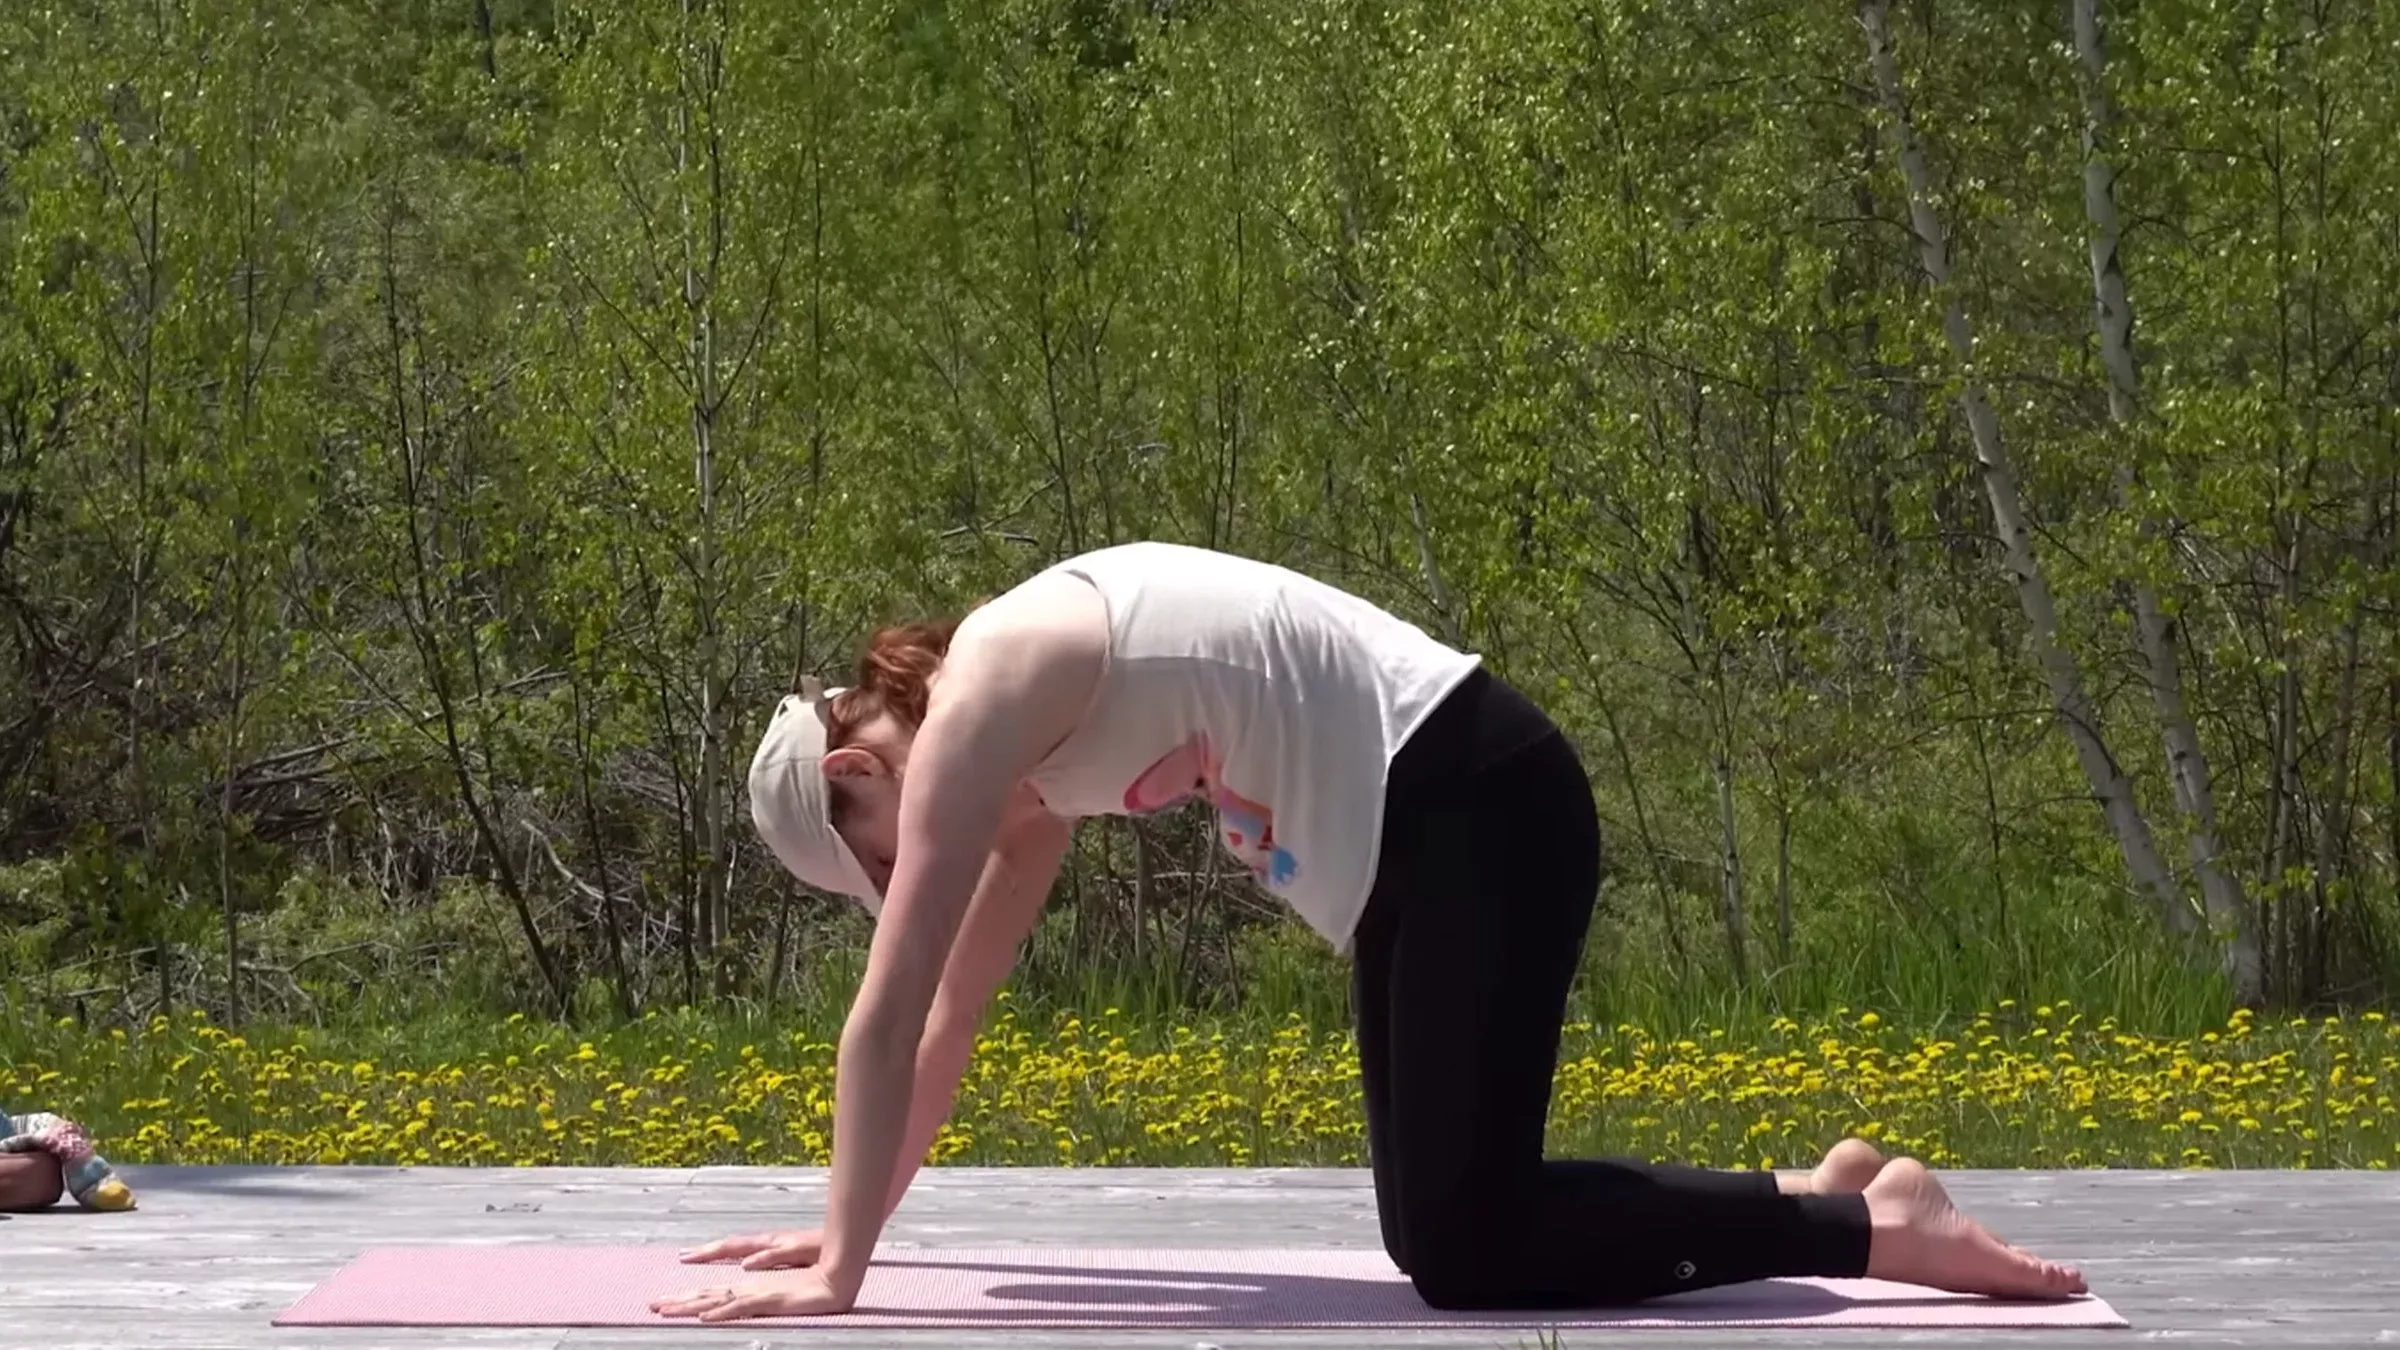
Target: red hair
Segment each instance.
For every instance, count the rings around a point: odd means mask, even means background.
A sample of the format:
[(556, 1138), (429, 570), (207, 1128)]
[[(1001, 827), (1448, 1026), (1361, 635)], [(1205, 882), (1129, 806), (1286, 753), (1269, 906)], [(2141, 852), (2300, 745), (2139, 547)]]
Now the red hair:
[(859, 658), (852, 686), (832, 701), (827, 710), (829, 749), (850, 743), (859, 728), (885, 711), (911, 726), (921, 725), (926, 715), (929, 694), (928, 683), (943, 660), (960, 619), (895, 625), (876, 631)]

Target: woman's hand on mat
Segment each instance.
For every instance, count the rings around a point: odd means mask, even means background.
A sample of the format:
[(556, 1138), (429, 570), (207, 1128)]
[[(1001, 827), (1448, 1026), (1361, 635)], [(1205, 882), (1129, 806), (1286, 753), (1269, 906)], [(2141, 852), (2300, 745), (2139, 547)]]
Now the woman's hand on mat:
[(857, 1291), (837, 1289), (821, 1268), (736, 1285), (705, 1288), (654, 1300), (651, 1311), (670, 1317), (695, 1317), (707, 1323), (754, 1317), (827, 1315), (848, 1312), (855, 1304)]
[(765, 1270), (814, 1265), (821, 1258), (823, 1247), (822, 1229), (782, 1230), (729, 1237), (680, 1253), (680, 1259), (687, 1263), (706, 1263), (736, 1260), (747, 1270)]

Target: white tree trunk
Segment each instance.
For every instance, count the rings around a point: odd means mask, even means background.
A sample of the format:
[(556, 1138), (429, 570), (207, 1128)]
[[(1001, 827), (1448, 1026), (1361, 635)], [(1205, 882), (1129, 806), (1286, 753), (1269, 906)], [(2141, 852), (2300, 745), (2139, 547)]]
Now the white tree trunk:
[[(712, 161), (705, 224), (694, 223), (689, 183), (680, 184), (683, 215), (683, 299), (688, 320), (693, 458), (697, 514), (694, 568), (699, 707), (700, 762), (694, 814), (695, 844), (700, 861), (698, 906), (703, 945), (720, 949), (729, 934), (725, 783), (726, 694), (719, 625), (722, 596), (717, 553), (718, 529), (715, 420), (718, 412), (715, 291), (718, 248), (725, 206)], [(721, 74), (715, 63), (721, 58), (709, 39), (692, 31), (700, 17), (694, 0), (684, 0), (681, 59), (708, 61), (701, 88), (713, 94)], [(690, 173), (693, 135), (690, 95), (677, 108), (677, 167), (679, 176)], [(706, 240), (695, 237), (705, 227)]]
[(1952, 286), (1946, 236), (1933, 208), (1930, 175), (1901, 87), (1886, 25), (1887, 0), (1860, 0), (1859, 11), (1877, 87), (1893, 126), (1924, 271), (1942, 299), (1944, 335), (1961, 372), (1961, 403), (2004, 552), (2005, 566), (2029, 624), (2029, 640), (2047, 683), (2055, 709), (2090, 787), (2101, 806), (2130, 874), (2173, 932), (2189, 936), (2198, 930), (2197, 916), (2178, 891), (2163, 862), (2127, 779), (2102, 737), (2096, 709), (2086, 691), (2075, 658), (2060, 644), (2054, 599), (2035, 556), (2012, 465), (1975, 364), (1973, 331), (1960, 298)]
[(1721, 834), (1721, 911), (1727, 937), (1730, 969), (1737, 987), (1746, 987), (1748, 975), (1745, 926), (1743, 912), (1737, 819), (1731, 759), (1721, 744), (1713, 759), (1713, 765)]
[[(2221, 862), (2211, 775), (2195, 726), (2184, 703), (2176, 634), (2153, 585), (2139, 578), (2132, 587), (2136, 622), (2175, 797), (2188, 822), (2190, 856), (2200, 884), (2206, 917), (2237, 1000), (2247, 1006), (2264, 998), (2262, 954), (2241, 883)], [(2133, 315), (2119, 252), (2120, 227), (2114, 193), (2116, 170), (2111, 153), (2115, 115), (2105, 84), (2106, 56), (2096, 0), (2073, 0), (2073, 24), (2085, 108), (2084, 199), (2091, 230), (2090, 260), (2095, 299), (2095, 318), (2113, 423), (2132, 428), (2139, 415), (2140, 383), (2131, 337)], [(2125, 509), (2139, 510), (2133, 454), (2120, 455), (2117, 488)], [(2138, 522), (2144, 539), (2154, 537), (2157, 523), (2145, 511)]]
[(1409, 494), (1414, 540), (1418, 549), (1421, 572), (1434, 603), (1437, 619), (1447, 640), (1452, 646), (1463, 648), (1466, 643), (1457, 607), (1440, 571), (1433, 549), (1429, 526), (1421, 495), (1414, 491)]

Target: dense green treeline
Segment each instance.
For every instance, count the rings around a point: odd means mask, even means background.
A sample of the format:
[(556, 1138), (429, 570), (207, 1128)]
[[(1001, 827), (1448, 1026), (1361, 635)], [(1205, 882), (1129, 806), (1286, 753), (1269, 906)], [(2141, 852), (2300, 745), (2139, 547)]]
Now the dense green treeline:
[[(2400, 6), (2388, 0), (1405, 2), (561, 0), (64, 0), (0, 15), (0, 987), (43, 1014), (318, 1017), (444, 1004), (603, 1016), (666, 1003), (838, 990), (864, 921), (789, 884), (751, 833), (740, 780), (764, 716), (801, 669), (834, 675), (876, 622), (956, 609), (1073, 550), (1147, 536), (1221, 547), (1309, 569), (1485, 653), (1578, 737), (1604, 806), (1609, 868), (1589, 996), (1599, 1004), (1968, 1006), (2056, 990), (2168, 1021), (2229, 1000), (2379, 999), (2400, 918), (2400, 700), (2390, 556), (2400, 499)], [(1339, 983), (1208, 850), (1198, 820), (1087, 825), (1025, 981), (1339, 1003)]]

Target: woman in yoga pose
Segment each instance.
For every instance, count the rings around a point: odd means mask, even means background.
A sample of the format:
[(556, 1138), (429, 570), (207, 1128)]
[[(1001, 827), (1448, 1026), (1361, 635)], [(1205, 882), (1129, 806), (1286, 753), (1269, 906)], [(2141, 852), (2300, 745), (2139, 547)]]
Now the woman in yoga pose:
[(1155, 810), (1197, 794), (1216, 807), (1222, 840), (1266, 888), (1353, 961), (1352, 988), (1373, 1182), (1385, 1250), (1430, 1305), (1457, 1310), (1592, 1307), (1767, 1276), (1871, 1276), (1964, 1291), (2040, 1297), (2082, 1292), (2078, 1273), (2006, 1245), (1959, 1212), (1924, 1166), (1845, 1140), (1812, 1173), (1784, 1175), (1542, 1156), (1563, 1012), (1598, 886), (1598, 831), (1587, 780), (1572, 748), (1544, 714), (1466, 655), (1355, 596), (1276, 566), (1182, 546), (1136, 543), (1058, 563), (950, 626), (902, 626), (875, 635), (852, 687), (785, 698), (758, 748), (748, 777), (754, 823), (783, 864), (806, 883), (855, 897), (878, 919), (864, 976), (840, 1038), (829, 1207), (822, 1229), (732, 1237), (685, 1254), (693, 1263), (738, 1259), (746, 1270), (807, 1267), (800, 1277), (708, 1288), (657, 1301), (656, 1311), (712, 1319), (847, 1311), (857, 1298), (874, 1244), (948, 1113), (980, 1019), (1040, 912), (1078, 817)]

